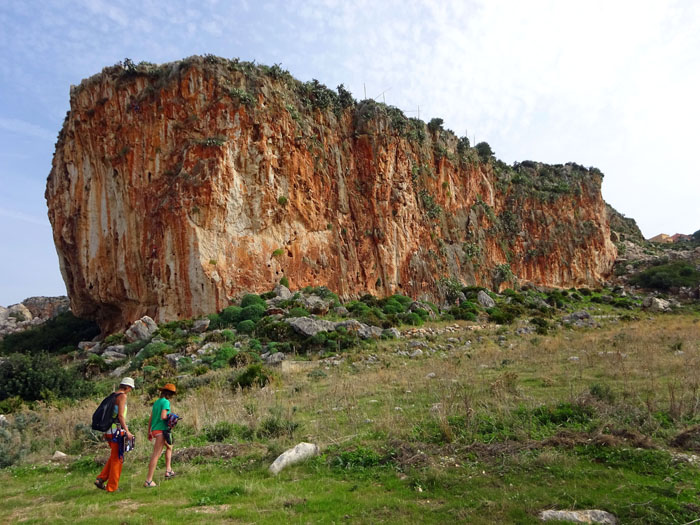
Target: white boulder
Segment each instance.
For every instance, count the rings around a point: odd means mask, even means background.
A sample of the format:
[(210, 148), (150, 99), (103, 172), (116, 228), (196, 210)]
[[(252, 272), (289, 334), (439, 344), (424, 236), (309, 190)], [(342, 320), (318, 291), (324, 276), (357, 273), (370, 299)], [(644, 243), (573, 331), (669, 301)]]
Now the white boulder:
[(282, 470), (287, 467), (301, 462), (312, 457), (319, 455), (320, 451), (319, 447), (314, 444), (302, 442), (297, 445), (293, 448), (288, 450), (283, 453), (270, 465), (269, 470), (273, 475), (277, 475)]

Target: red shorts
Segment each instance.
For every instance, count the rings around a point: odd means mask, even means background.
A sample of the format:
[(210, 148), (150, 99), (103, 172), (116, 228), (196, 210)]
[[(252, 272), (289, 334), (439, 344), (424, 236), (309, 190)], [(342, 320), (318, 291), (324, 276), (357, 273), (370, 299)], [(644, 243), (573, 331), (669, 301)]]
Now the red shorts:
[(162, 430), (152, 430), (151, 433), (152, 436), (155, 437), (158, 435), (163, 434), (164, 431)]

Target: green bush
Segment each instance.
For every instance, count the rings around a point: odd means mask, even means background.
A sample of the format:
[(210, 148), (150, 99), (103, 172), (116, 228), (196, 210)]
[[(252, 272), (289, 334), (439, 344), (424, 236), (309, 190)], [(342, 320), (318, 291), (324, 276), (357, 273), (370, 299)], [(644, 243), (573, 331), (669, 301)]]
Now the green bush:
[(291, 309), (290, 309), (288, 313), (288, 317), (307, 317), (311, 314), (305, 309), (300, 307), (295, 307)]
[(405, 310), (405, 306), (393, 297), (392, 297), (384, 302), (382, 309), (384, 313), (388, 315), (395, 314), (403, 313)]
[(475, 304), (468, 301), (465, 301), (457, 306), (452, 307), (449, 311), (449, 314), (455, 318), (453, 319), (458, 319), (470, 321), (475, 321), (479, 313), (479, 309)]
[(245, 308), (249, 306), (257, 304), (261, 305), (266, 309), (266, 304), (264, 300), (258, 295), (254, 294), (246, 294), (242, 299), (240, 304), (241, 308)]
[(255, 329), (255, 322), (251, 320), (247, 319), (248, 320), (241, 321), (236, 327), (237, 331), (244, 334), (252, 334)]
[(214, 442), (221, 442), (225, 441), (235, 434), (235, 426), (233, 423), (226, 421), (221, 421), (210, 427), (205, 427), (204, 432), (207, 441)]
[(336, 469), (347, 470), (363, 470), (379, 466), (383, 461), (383, 457), (375, 451), (361, 446), (352, 450), (344, 451), (330, 457), (329, 462), (330, 466)]
[(284, 436), (292, 438), (294, 432), (300, 425), (288, 418), (283, 417), (280, 410), (270, 410), (270, 415), (261, 422), (257, 430), (258, 437), (263, 438), (272, 438)]
[(700, 285), (700, 271), (696, 270), (694, 266), (686, 262), (680, 261), (654, 266), (643, 271), (630, 279), (631, 283), (646, 288), (662, 290), (666, 290), (677, 287), (695, 287)]
[(497, 307), (486, 309), (489, 316), (489, 321), (498, 324), (511, 324), (515, 320), (515, 316), (512, 312), (503, 310)]
[(257, 303), (259, 304), (252, 304), (247, 306), (242, 309), (240, 320), (250, 320), (255, 323), (259, 321), (264, 315), (266, 310), (266, 305)]
[(536, 333), (540, 335), (547, 335), (549, 332), (550, 325), (548, 321), (541, 317), (533, 317), (530, 321), (536, 328)]
[(138, 370), (146, 360), (157, 356), (161, 356), (172, 352), (168, 352), (174, 349), (167, 344), (162, 342), (151, 342), (144, 347), (135, 357), (132, 362), (132, 369)]
[(289, 288), (289, 281), (286, 276), (283, 276), (280, 280), (280, 284), (288, 288)]
[(0, 400), (18, 396), (23, 399), (31, 401), (43, 399), (51, 399), (55, 397), (81, 398), (92, 393), (94, 388), (92, 384), (81, 379), (75, 370), (63, 368), (57, 360), (46, 353), (28, 354), (13, 353), (0, 364)]
[(424, 319), (416, 312), (410, 312), (408, 313), (400, 314), (399, 319), (405, 324), (413, 326), (420, 326), (424, 323)]
[(243, 371), (234, 375), (229, 381), (233, 389), (242, 388), (250, 388), (253, 386), (257, 386), (262, 387), (268, 384), (272, 378), (272, 374), (269, 370), (258, 363), (255, 363), (250, 365)]
[(475, 148), (480, 159), (484, 162), (488, 161), (490, 159), (494, 156), (494, 153), (490, 146), (487, 142), (481, 142), (476, 144)]
[(226, 308), (219, 314), (220, 320), (223, 324), (227, 326), (231, 326), (236, 324), (242, 320), (241, 313), (242, 315), (242, 308), (239, 306), (230, 306)]
[(80, 341), (89, 341), (100, 333), (100, 329), (94, 322), (77, 318), (70, 312), (64, 312), (38, 326), (18, 333), (6, 335), (4, 339), (0, 341), (0, 353), (7, 354), (18, 352), (32, 352), (37, 353), (43, 351), (55, 353), (64, 348), (68, 347), (75, 348)]

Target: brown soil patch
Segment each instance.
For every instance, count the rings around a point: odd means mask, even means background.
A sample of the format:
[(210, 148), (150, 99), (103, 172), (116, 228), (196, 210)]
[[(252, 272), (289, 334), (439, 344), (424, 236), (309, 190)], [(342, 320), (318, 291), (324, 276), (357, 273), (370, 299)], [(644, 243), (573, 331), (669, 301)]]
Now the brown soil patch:
[(403, 441), (396, 440), (389, 443), (394, 452), (393, 460), (403, 469), (414, 467), (426, 467), (432, 463), (431, 457), (435, 451), (428, 450), (431, 445), (419, 444), (420, 448), (415, 444)]
[(211, 506), (201, 506), (192, 508), (191, 511), (195, 513), (208, 514), (216, 514), (227, 511), (232, 507), (228, 503), (223, 505)]
[(245, 444), (215, 444), (198, 447), (189, 447), (174, 452), (172, 460), (180, 462), (188, 462), (197, 457), (205, 458), (228, 459), (247, 455), (255, 452), (266, 453), (267, 449), (264, 445), (256, 444), (257, 445), (244, 443)]
[(682, 432), (670, 441), (670, 445), (688, 451), (700, 452), (700, 425), (692, 427)]

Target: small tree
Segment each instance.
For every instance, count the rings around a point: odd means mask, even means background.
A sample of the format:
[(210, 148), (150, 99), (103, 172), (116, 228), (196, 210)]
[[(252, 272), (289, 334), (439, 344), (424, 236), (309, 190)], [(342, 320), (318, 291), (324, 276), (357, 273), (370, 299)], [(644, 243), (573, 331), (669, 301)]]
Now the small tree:
[(487, 142), (479, 142), (475, 147), (479, 156), (481, 160), (485, 162), (489, 160), (490, 158), (494, 156), (494, 153), (490, 146)]
[(444, 121), (442, 118), (432, 118), (428, 124), (428, 128), (432, 134), (443, 129), (443, 125)]

